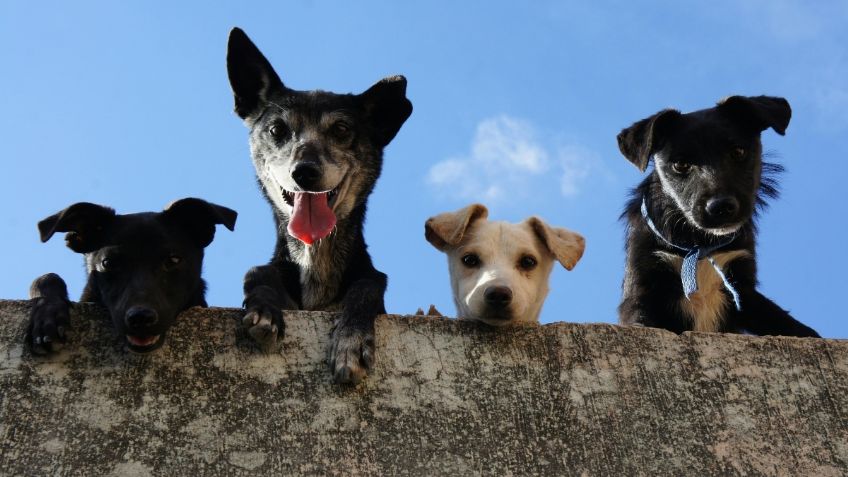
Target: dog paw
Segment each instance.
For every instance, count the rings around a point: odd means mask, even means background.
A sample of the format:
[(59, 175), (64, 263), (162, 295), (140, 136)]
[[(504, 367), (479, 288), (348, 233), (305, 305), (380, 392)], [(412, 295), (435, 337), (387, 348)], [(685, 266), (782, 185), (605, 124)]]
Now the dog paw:
[(342, 326), (336, 326), (332, 333), (328, 357), (328, 363), (333, 373), (335, 382), (341, 384), (357, 384), (363, 380), (372, 366), (374, 357), (374, 339), (373, 332)]
[(264, 352), (271, 352), (275, 351), (278, 339), (282, 339), (285, 333), (285, 325), (283, 320), (281, 311), (266, 307), (264, 308), (254, 308), (248, 309), (242, 320), (243, 325), (247, 328), (248, 333)]
[(70, 305), (65, 299), (39, 297), (33, 300), (26, 338), (27, 343), (34, 354), (45, 355), (61, 350), (67, 340), (67, 335), (70, 328)]

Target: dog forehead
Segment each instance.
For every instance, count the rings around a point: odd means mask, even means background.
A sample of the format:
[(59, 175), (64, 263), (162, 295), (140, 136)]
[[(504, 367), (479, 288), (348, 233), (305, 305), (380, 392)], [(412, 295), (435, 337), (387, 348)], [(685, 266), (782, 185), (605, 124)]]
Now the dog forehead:
[(690, 142), (698, 142), (707, 144), (724, 145), (729, 143), (748, 142), (760, 135), (749, 128), (744, 127), (729, 117), (717, 108), (713, 107), (689, 113), (682, 115), (680, 124), (673, 135)]
[(190, 243), (182, 227), (176, 227), (163, 221), (161, 213), (153, 212), (138, 213), (118, 215), (105, 234), (105, 245), (144, 250), (153, 251), (183, 243)]
[(280, 113), (284, 115), (314, 121), (320, 121), (323, 116), (341, 111), (345, 111), (348, 115), (359, 109), (359, 103), (353, 94), (338, 94), (321, 90), (313, 90), (311, 91), (290, 91), (286, 94), (277, 96), (268, 102), (268, 112), (275, 116)]
[(521, 253), (528, 251), (538, 253), (540, 246), (539, 239), (528, 224), (523, 223), (515, 224), (503, 221), (490, 221), (486, 220), (476, 222), (467, 235), (467, 239), (463, 245), (464, 248), (475, 248), (502, 252), (507, 255)]

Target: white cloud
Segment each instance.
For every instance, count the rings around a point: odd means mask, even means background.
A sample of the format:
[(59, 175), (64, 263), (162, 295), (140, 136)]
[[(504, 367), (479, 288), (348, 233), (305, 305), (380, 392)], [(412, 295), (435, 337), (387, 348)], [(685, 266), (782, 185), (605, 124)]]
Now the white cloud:
[(427, 182), (439, 191), (455, 198), (490, 202), (495, 202), (508, 197), (525, 196), (541, 190), (557, 190), (555, 179), (559, 178), (559, 191), (563, 196), (572, 197), (579, 194), (584, 183), (598, 163), (598, 156), (584, 147), (573, 145), (562, 145), (551, 148), (542, 142), (536, 129), (527, 121), (504, 115), (486, 119), (478, 124), (468, 155), (446, 159), (432, 166), (428, 174)]

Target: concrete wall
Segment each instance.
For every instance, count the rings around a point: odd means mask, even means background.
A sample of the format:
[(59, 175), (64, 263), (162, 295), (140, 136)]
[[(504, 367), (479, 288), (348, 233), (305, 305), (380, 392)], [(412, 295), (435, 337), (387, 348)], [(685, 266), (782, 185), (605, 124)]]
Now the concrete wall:
[(236, 324), (241, 312), (234, 309), (191, 310), (182, 316), (164, 348), (150, 357), (129, 356), (118, 347), (98, 308), (80, 304), (72, 317), (76, 332), (70, 346), (55, 358), (35, 358), (21, 345), (28, 303), (5, 300), (0, 307), (0, 475), (247, 475), (251, 474), (510, 475), (801, 475), (836, 476), (848, 474), (848, 341), (696, 334), (677, 336), (660, 330), (565, 323), (497, 330), (445, 319), (389, 316), (377, 320), (377, 368), (359, 388), (333, 386), (322, 359), (332, 315), (296, 313), (288, 316), (288, 333), (279, 354), (258, 354)]

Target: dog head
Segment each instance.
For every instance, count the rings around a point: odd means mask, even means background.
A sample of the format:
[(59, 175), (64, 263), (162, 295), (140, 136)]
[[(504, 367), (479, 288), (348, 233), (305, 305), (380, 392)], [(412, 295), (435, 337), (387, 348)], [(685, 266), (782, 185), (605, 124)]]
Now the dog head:
[(343, 220), (365, 201), (380, 173), (382, 162), (382, 149), (392, 140), (412, 111), (411, 102), (405, 97), (406, 79), (400, 75), (383, 79), (361, 94), (337, 94), (321, 91), (295, 91), (285, 86), (267, 60), (241, 29), (235, 28), (230, 33), (227, 58), (228, 73), (235, 100), (235, 110), (250, 130), (250, 143), (254, 165), (264, 192), (275, 208), (280, 219), (287, 224), (288, 233), (308, 245), (329, 235), (338, 220)]
[(685, 114), (669, 109), (637, 122), (617, 135), (619, 147), (625, 157), (644, 172), (652, 156), (655, 162), (655, 171), (665, 195), (671, 198), (690, 225), (714, 235), (727, 235), (735, 232), (752, 218), (757, 205), (763, 167), (760, 133), (770, 127), (780, 135), (784, 135), (791, 116), (790, 104), (783, 98), (762, 96), (754, 97), (732, 96), (721, 101), (715, 107)]
[(548, 280), (555, 260), (568, 270), (572, 269), (582, 256), (585, 245), (583, 237), (566, 229), (550, 227), (538, 217), (532, 217), (519, 224), (487, 221), (487, 208), (478, 203), (454, 212), (441, 214), (427, 220), (425, 224), (425, 237), (433, 246), (447, 254), (453, 294), (459, 317), (473, 319), (496, 326), (517, 322), (536, 322), (549, 289)]
[(188, 307), (194, 299), (202, 299), (205, 288), (201, 275), (203, 249), (213, 241), (216, 224), (222, 224), (233, 231), (237, 214), (233, 210), (198, 199), (188, 198), (171, 203), (163, 212), (119, 215), (111, 208), (89, 203), (77, 203), (38, 223), (42, 242), (47, 242), (56, 232), (66, 232), (65, 239), (70, 250), (84, 254), (89, 277), (88, 289), (108, 310), (114, 325), (131, 351), (143, 353), (155, 350), (162, 345), (166, 333), (179, 313)]

